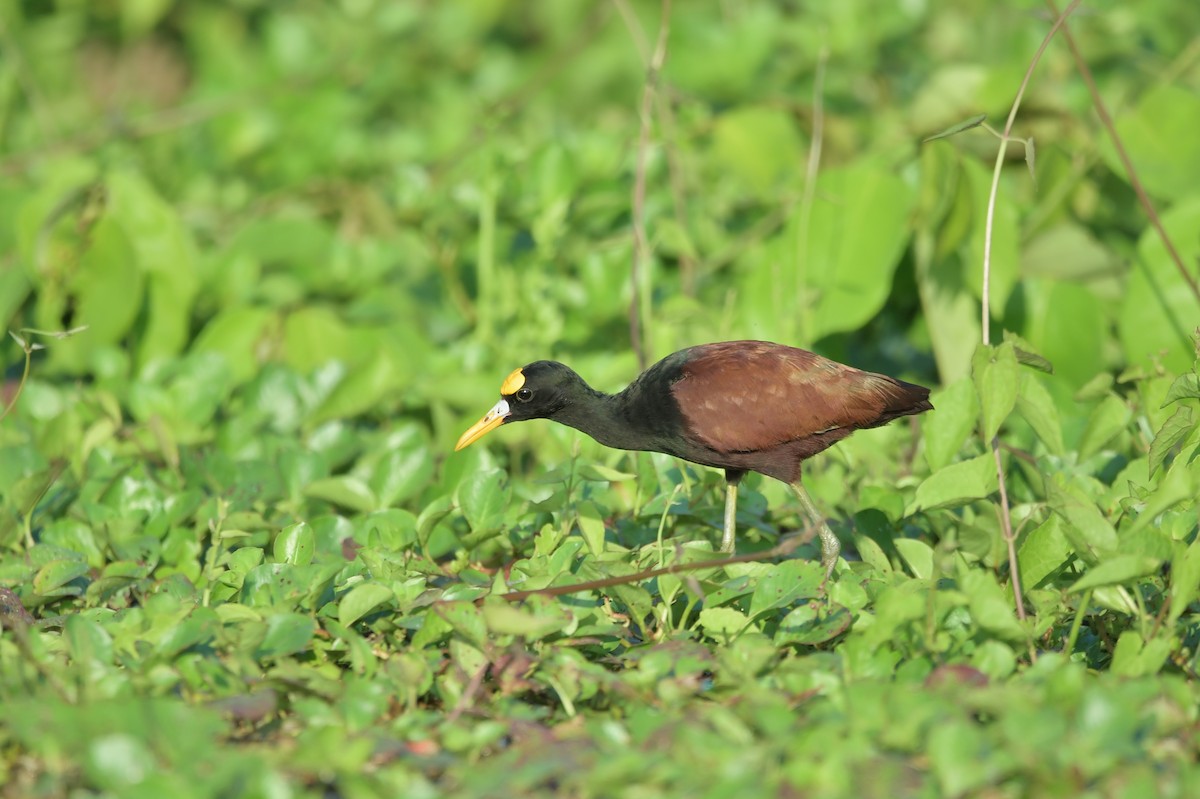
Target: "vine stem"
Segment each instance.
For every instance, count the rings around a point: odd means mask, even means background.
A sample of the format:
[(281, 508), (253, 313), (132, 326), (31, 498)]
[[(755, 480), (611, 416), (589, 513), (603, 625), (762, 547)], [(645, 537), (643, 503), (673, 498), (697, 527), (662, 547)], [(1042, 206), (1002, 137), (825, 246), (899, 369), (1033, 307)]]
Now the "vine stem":
[(996, 159), (986, 212), (983, 263), (982, 302), (982, 340), (985, 345), (990, 344), (990, 290), (991, 256), (996, 202), (1001, 172), (1012, 130), (1023, 96), (1032, 78), (1034, 72), (1051, 40), (1082, 0), (1072, 0), (1064, 12), (1056, 17), (1054, 24), (1043, 39), (1032, 59), (1021, 82), (1007, 118)]
[[(1050, 42), (1082, 0), (1072, 0), (1063, 13), (1058, 15), (1031, 60), (1019, 87), (1007, 118), (997, 155), (987, 204), (983, 261), (981, 324), (983, 346), (990, 346), (990, 293), (991, 259), (996, 201), (1001, 173), (1013, 127), (1020, 105), (1034, 72)], [(1012, 524), (1005, 474), (1001, 457), (999, 437), (993, 437), (990, 444), (995, 463), (1001, 502), (1001, 525), (1006, 544), (1016, 612), (1019, 619), (1023, 621), (1027, 618), (1021, 587), (1019, 563)]]

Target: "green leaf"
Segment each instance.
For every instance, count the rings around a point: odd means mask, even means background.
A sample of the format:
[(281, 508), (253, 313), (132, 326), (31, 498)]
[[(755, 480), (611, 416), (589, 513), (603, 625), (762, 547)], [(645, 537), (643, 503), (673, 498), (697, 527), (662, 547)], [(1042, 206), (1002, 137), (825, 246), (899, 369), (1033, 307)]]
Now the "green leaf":
[(359, 354), (351, 351), (349, 332), (346, 325), (331, 307), (315, 305), (298, 308), (287, 316), (283, 324), (283, 354), (285, 362), (298, 372), (305, 374), (334, 360), (346, 363), (359, 362)]
[(927, 748), (929, 759), (940, 786), (940, 796), (961, 797), (975, 795), (977, 791), (1001, 778), (1003, 772), (993, 752), (993, 745), (987, 739), (981, 727), (973, 722), (954, 719), (936, 726), (930, 732)]
[(804, 149), (791, 114), (780, 108), (765, 106), (739, 106), (721, 114), (715, 121), (712, 134), (715, 161), (724, 165), (731, 175), (757, 191), (766, 190), (783, 176), (793, 173), (799, 168), (800, 156)]
[(1175, 647), (1175, 643), (1168, 638), (1154, 638), (1145, 642), (1136, 630), (1125, 630), (1120, 636), (1114, 649), (1112, 662), (1110, 668), (1112, 673), (1121, 677), (1143, 677), (1156, 674), (1161, 670)]
[(89, 245), (81, 259), (71, 287), (74, 304), (73, 324), (88, 326), (87, 333), (51, 347), (51, 359), (56, 362), (69, 362), (74, 369), (82, 370), (93, 366), (86, 359), (99, 348), (118, 344), (129, 331), (143, 307), (144, 278), (139, 269), (133, 247), (119, 225), (109, 216), (100, 220), (91, 231)]
[(846, 608), (836, 604), (830, 605), (823, 602), (807, 602), (793, 609), (779, 624), (773, 640), (777, 646), (790, 645), (815, 646), (830, 641), (848, 630), (853, 622), (853, 614)]
[(1096, 374), (1084, 383), (1075, 391), (1073, 398), (1077, 403), (1088, 403), (1100, 400), (1111, 394), (1111, 390), (1115, 383), (1113, 375), (1105, 370)]
[(1085, 459), (1097, 453), (1116, 436), (1127, 427), (1132, 417), (1132, 412), (1125, 402), (1113, 394), (1108, 394), (1090, 414), (1079, 445), (1080, 458)]
[(926, 460), (932, 472), (936, 472), (952, 462), (975, 428), (979, 415), (979, 403), (971, 381), (964, 377), (938, 391), (933, 392), (931, 399), (937, 411), (925, 417), (921, 426)]
[(913, 502), (906, 511), (906, 515), (911, 515), (919, 511), (960, 506), (989, 496), (998, 489), (998, 479), (993, 455), (988, 453), (969, 460), (951, 464), (928, 477), (918, 486)]
[(368, 485), (358, 478), (346, 475), (319, 479), (308, 484), (304, 490), (305, 496), (329, 502), (359, 512), (367, 512), (379, 509), (379, 503)]
[[(862, 526), (865, 513), (861, 512), (855, 516), (855, 524), (853, 536), (854, 548), (858, 551), (862, 561), (881, 574), (887, 575), (892, 573), (893, 568), (887, 554), (876, 540), (865, 533)], [(867, 511), (873, 513), (876, 511)]]
[(139, 265), (148, 277), (148, 304), (144, 326), (138, 337), (137, 363), (147, 364), (158, 358), (168, 358), (182, 351), (188, 339), (192, 316), (191, 311), (199, 285), (194, 242), (178, 211), (159, 196), (151, 183), (144, 175), (131, 171), (114, 171), (107, 178), (112, 217), (121, 227), (136, 252)]
[(113, 664), (113, 638), (97, 621), (73, 613), (64, 622), (64, 633), (71, 656), (75, 662), (82, 665), (94, 674), (99, 669), (101, 673)]
[(1067, 590), (1074, 593), (1103, 586), (1126, 585), (1157, 572), (1162, 563), (1160, 559), (1143, 555), (1116, 555), (1093, 566)]
[(989, 443), (997, 434), (1000, 427), (1014, 408), (1017, 398), (1018, 370), (1013, 345), (1007, 342), (994, 347), (980, 346), (977, 350), (972, 362), (972, 376), (980, 402), (982, 430), (984, 441)]
[(600, 555), (604, 552), (605, 544), (606, 527), (603, 517), (603, 512), (591, 501), (579, 504), (576, 520), (582, 535), (588, 546), (589, 551), (594, 555)]
[(1122, 534), (1139, 531), (1157, 523), (1159, 516), (1179, 503), (1196, 499), (1196, 479), (1184, 458), (1178, 458), (1170, 467), (1161, 481), (1144, 497), (1144, 506), (1134, 521)]
[(699, 624), (709, 636), (718, 639), (726, 639), (739, 633), (748, 626), (749, 620), (745, 614), (733, 608), (727, 607), (715, 607), (702, 609), (699, 616)]
[(90, 570), (88, 564), (82, 560), (57, 560), (46, 564), (36, 574), (33, 579), (33, 591), (40, 596), (48, 596), (59, 595), (67, 584), (84, 575)]
[(421, 511), (417, 518), (416, 529), (418, 540), (423, 547), (427, 546), (431, 535), (439, 523), (452, 513), (454, 506), (454, 501), (452, 497), (443, 495), (431, 500)]
[(922, 540), (907, 538), (897, 538), (894, 543), (897, 549), (916, 578), (927, 579), (931, 577), (933, 572), (933, 549)]
[(30, 293), (32, 286), (24, 270), (13, 268), (0, 269), (0, 324), (7, 324), (9, 320), (13, 319), (17, 309), (23, 304)]
[[(1118, 332), (1125, 357), (1130, 365), (1155, 369), (1160, 365), (1170, 372), (1181, 374), (1190, 371), (1196, 356), (1192, 338), (1195, 327), (1197, 300), (1190, 287), (1182, 278), (1173, 258), (1166, 250), (1159, 235), (1151, 226), (1147, 226), (1138, 242), (1137, 257), (1132, 264), (1118, 317)], [(1200, 242), (1200, 195), (1192, 194), (1160, 214), (1162, 226), (1174, 242)], [(1175, 165), (1175, 172), (1182, 177), (1185, 173)], [(1183, 258), (1187, 264), (1189, 257), (1186, 250)], [(1194, 268), (1194, 249), (1190, 261)]]
[(381, 444), (383, 452), (371, 467), (369, 485), (382, 506), (391, 507), (414, 496), (432, 479), (434, 471), (433, 456), (426, 436), (416, 425), (408, 425), (400, 428), (387, 436)]
[[(1194, 197), (1195, 183), (1189, 178), (1200, 173), (1200, 144), (1194, 135), (1200, 128), (1200, 97), (1182, 86), (1163, 83), (1152, 88), (1115, 120), (1115, 125), (1131, 161), (1137, 165), (1138, 176), (1150, 195), (1172, 200)], [(1131, 180), (1108, 137), (1101, 138), (1101, 152), (1115, 174), (1126, 180)]]
[(982, 629), (1012, 643), (1022, 643), (1028, 639), (1028, 634), (1015, 617), (1013, 602), (1009, 594), (1002, 589), (992, 574), (976, 568), (964, 568), (959, 578), (960, 586), (967, 597), (972, 619)]
[(1019, 364), (1029, 367), (1047, 374), (1053, 374), (1054, 370), (1051, 362), (1042, 356), (1021, 347), (1015, 347), (1014, 351)]
[(1078, 283), (1101, 281), (1121, 266), (1119, 259), (1110, 247), (1099, 241), (1087, 227), (1076, 222), (1064, 220), (1047, 228), (1036, 235), (1024, 248), (1021, 261), (1023, 275), (1027, 278), (1047, 278)]
[(299, 522), (284, 529), (276, 536), (273, 549), (273, 556), (276, 561), (301, 566), (308, 565), (312, 560), (315, 548), (315, 537), (312, 529), (306, 522)]
[(1189, 606), (1197, 597), (1200, 590), (1200, 538), (1185, 547), (1180, 544), (1176, 544), (1176, 552), (1172, 560), (1170, 575), (1170, 603), (1167, 626), (1170, 630), (1184, 613), (1190, 613)]
[(1018, 559), (1023, 589), (1028, 590), (1038, 587), (1045, 579), (1063, 567), (1071, 556), (1072, 550), (1068, 541), (1062, 530), (1062, 521), (1060, 516), (1051, 513), (1045, 521), (1026, 535), (1021, 544), (1018, 554)]
[(435, 606), (435, 612), (456, 632), (468, 642), (477, 647), (482, 648), (487, 645), (488, 636), (486, 623), (479, 608), (471, 602), (463, 601), (450, 601), (440, 603)]
[(210, 352), (224, 356), (236, 382), (242, 383), (254, 377), (262, 367), (263, 343), (271, 325), (276, 323), (276, 315), (268, 309), (246, 306), (235, 306), (222, 310), (210, 319), (192, 343), (191, 353)]
[(187, 618), (170, 628), (158, 642), (155, 652), (162, 658), (174, 658), (189, 648), (203, 644), (213, 640), (221, 630), (221, 620), (211, 608), (198, 607)]
[(314, 426), (333, 419), (350, 418), (363, 414), (379, 406), (400, 385), (401, 373), (388, 350), (380, 348), (372, 351), (363, 363), (352, 369), (313, 413), (309, 421)]
[(560, 606), (549, 604), (534, 604), (518, 607), (508, 601), (490, 599), (483, 604), (482, 615), (489, 631), (495, 635), (516, 635), (531, 641), (540, 640), (563, 630), (571, 622)]
[(935, 140), (949, 137), (980, 126), (987, 118), (987, 114), (978, 114), (960, 122), (950, 126), (937, 133), (927, 137), (921, 141), (927, 143)]
[(1187, 438), (1196, 425), (1191, 407), (1184, 406), (1177, 409), (1175, 413), (1164, 422), (1152, 441), (1149, 452), (1149, 475), (1152, 479), (1154, 474), (1162, 465), (1169, 453), (1178, 445)]
[(1200, 375), (1190, 372), (1177, 377), (1168, 390), (1161, 407), (1183, 399), (1200, 399)]
[(394, 599), (394, 592), (383, 584), (371, 582), (365, 582), (357, 585), (343, 596), (338, 603), (338, 620), (348, 628), (360, 619), (380, 606)]
[(823, 570), (819, 564), (813, 561), (787, 560), (769, 567), (768, 571), (758, 581), (750, 601), (748, 616), (753, 619), (771, 610), (790, 606), (800, 598), (817, 596), (824, 576)]
[(1108, 308), (1087, 285), (1072, 281), (1042, 278), (1023, 281), (1022, 288), (1025, 296), (1027, 324), (1023, 332), (1038, 351), (1055, 365), (1055, 372), (1073, 386), (1080, 386), (1107, 367), (1105, 350), (1111, 338), (1111, 320)]
[(302, 651), (307, 648), (317, 628), (316, 621), (309, 616), (292, 613), (281, 613), (268, 617), (266, 634), (254, 653), (256, 659), (276, 658)]
[(802, 251), (806, 274), (816, 295), (809, 338), (815, 339), (834, 333), (858, 329), (882, 309), (891, 290), (892, 279), (910, 235), (910, 211), (915, 201), (915, 191), (889, 168), (868, 159), (843, 167), (821, 170), (816, 191), (817, 201), (814, 205), (808, 227), (808, 247)]
[(1052, 397), (1036, 376), (1026, 373), (1021, 373), (1019, 381), (1019, 391), (1017, 399), (1017, 410), (1052, 454), (1061, 456), (1064, 452), (1062, 429), (1058, 409)]
[(1103, 558), (1116, 550), (1118, 543), (1117, 535), (1113, 527), (1096, 506), (1093, 500), (1067, 481), (1066, 476), (1056, 474), (1046, 481), (1047, 498), (1051, 507), (1065, 522), (1062, 531), (1077, 554), (1087, 563), (1095, 565)]
[(978, 306), (968, 287), (964, 284), (962, 259), (959, 252), (966, 237), (970, 232), (974, 213), (974, 200), (966, 189), (962, 159), (949, 157), (950, 148), (926, 147), (921, 150), (921, 202), (917, 209), (917, 223), (912, 246), (917, 285), (924, 319), (939, 372), (945, 384), (952, 384), (969, 373), (970, 361), (980, 334), (980, 316)]
[(457, 490), (457, 501), (473, 531), (484, 531), (496, 528), (502, 523), (502, 516), (510, 501), (511, 491), (505, 474), (502, 470), (492, 468), (482, 470), (464, 477)]

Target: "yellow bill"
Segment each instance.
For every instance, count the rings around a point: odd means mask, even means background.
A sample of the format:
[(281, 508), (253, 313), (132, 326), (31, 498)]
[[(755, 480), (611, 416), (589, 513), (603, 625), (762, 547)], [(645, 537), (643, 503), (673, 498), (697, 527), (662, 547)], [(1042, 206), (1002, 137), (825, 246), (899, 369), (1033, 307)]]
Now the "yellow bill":
[(501, 398), (482, 418), (463, 433), (455, 446), (455, 451), (459, 451), (485, 435), (493, 429), (503, 423), (510, 413), (510, 409), (507, 401)]

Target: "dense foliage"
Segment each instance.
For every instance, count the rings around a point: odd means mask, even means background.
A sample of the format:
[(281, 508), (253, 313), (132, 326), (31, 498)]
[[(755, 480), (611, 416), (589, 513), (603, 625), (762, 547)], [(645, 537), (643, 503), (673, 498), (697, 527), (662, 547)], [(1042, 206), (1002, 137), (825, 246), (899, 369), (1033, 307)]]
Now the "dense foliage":
[[(1095, 796), (1198, 795), (1200, 382), (1196, 369), (1200, 260), (1200, 4), (1163, 0), (1082, 8), (1069, 26), (1137, 172), (1125, 169), (1062, 32), (1050, 43), (1028, 86), (996, 191), (987, 294), (992, 347), (981, 347), (985, 224), (999, 139), (982, 126), (923, 141), (981, 113), (998, 132), (1055, 13), (1039, 3), (675, 3), (665, 39), (659, 2), (506, 2), (22, 0), (0, 4), (0, 322), (14, 334), (0, 346), (0, 703), (0, 796)], [(799, 508), (784, 485), (751, 475), (741, 491), (739, 551), (762, 559), (636, 575), (714, 559), (722, 512), (722, 475), (663, 456), (614, 452), (550, 422), (513, 425), (454, 455), (456, 435), (490, 405), (510, 369), (545, 356), (568, 361), (597, 388), (617, 390), (649, 360), (689, 344), (732, 338), (773, 339), (934, 387), (934, 413), (856, 435), (806, 466), (806, 480), (849, 555), (825, 596)], [(513, 600), (503, 593), (603, 580), (617, 584)], [(1179, 259), (1148, 216), (1134, 185), (1143, 186)], [(1015, 537), (1015, 574), (1002, 521), (1007, 511)]]

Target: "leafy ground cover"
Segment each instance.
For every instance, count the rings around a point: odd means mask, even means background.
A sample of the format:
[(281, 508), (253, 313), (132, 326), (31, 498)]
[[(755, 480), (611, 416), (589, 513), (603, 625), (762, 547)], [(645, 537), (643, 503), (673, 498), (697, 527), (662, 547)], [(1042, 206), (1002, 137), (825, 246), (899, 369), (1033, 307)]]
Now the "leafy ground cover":
[[(961, 123), (983, 113), (996, 133), (1056, 13), (1040, 3), (774, 4), (301, 2), (116, 1), (0, 4), (0, 316), (7, 328), (0, 437), (0, 793), (9, 796), (1197, 796), (1200, 401), (1196, 338), (1200, 304), (1200, 5), (1162, 0), (1082, 8), (1049, 44), (1028, 85), (987, 223), (998, 137)], [(936, 387), (932, 414), (856, 435), (808, 465), (806, 481), (849, 554), (823, 596), (815, 546), (786, 487), (751, 475), (742, 485), (738, 560), (720, 560), (721, 475), (662, 456), (613, 452), (549, 422), (510, 426), (457, 455), (452, 444), (515, 366), (546, 356), (568, 361), (595, 386), (615, 391), (650, 360), (691, 343), (745, 337), (776, 340)], [(1108, 136), (1071, 45), (1090, 69), (1123, 146)]]

